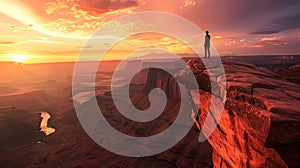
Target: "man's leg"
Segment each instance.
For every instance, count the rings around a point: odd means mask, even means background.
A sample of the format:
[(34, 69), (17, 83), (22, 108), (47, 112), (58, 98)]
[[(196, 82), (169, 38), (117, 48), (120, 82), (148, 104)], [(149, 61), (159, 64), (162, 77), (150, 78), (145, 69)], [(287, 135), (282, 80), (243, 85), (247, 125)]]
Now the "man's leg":
[(210, 47), (207, 47), (208, 57), (209, 59), (210, 57)]
[(207, 58), (207, 46), (204, 46), (205, 54), (205, 58)]

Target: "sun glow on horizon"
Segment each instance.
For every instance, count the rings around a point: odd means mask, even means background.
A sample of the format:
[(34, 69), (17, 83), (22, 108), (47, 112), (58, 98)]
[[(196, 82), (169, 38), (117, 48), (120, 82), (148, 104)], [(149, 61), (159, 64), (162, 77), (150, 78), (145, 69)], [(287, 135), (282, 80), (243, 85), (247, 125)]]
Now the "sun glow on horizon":
[(11, 55), (10, 58), (13, 62), (23, 63), (30, 57), (26, 55), (14, 54), (16, 55)]

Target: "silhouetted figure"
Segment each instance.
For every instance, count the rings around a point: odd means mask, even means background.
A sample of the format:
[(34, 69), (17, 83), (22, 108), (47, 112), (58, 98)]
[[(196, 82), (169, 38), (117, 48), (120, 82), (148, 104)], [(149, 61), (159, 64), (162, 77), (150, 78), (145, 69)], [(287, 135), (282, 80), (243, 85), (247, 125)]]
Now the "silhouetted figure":
[(210, 38), (209, 31), (206, 31), (205, 41), (204, 45), (205, 51), (205, 58), (210, 58)]

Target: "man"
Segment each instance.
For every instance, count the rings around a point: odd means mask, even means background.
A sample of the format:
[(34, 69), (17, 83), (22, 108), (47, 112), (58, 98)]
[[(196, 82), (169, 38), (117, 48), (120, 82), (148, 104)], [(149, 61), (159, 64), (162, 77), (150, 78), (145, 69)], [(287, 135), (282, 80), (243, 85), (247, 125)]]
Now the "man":
[(205, 41), (204, 45), (205, 51), (205, 58), (210, 58), (210, 38), (209, 31), (206, 31)]

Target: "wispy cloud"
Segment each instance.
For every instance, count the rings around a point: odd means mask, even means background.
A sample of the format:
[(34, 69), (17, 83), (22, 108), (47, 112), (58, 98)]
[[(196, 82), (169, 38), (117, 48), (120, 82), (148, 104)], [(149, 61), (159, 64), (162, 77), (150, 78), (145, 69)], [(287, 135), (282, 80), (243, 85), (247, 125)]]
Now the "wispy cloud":
[(9, 41), (0, 41), (0, 45), (10, 45), (15, 44), (15, 42)]
[(23, 26), (11, 25), (10, 27), (14, 32), (18, 32), (22, 31), (31, 30), (33, 26), (34, 25), (30, 24), (28, 25), (21, 25)]
[(260, 40), (262, 41), (266, 42), (265, 41), (269, 42), (272, 41), (276, 41), (280, 40), (280, 37), (264, 37)]
[(252, 32), (249, 34), (257, 35), (272, 34), (278, 33), (281, 31), (277, 30), (260, 30)]

